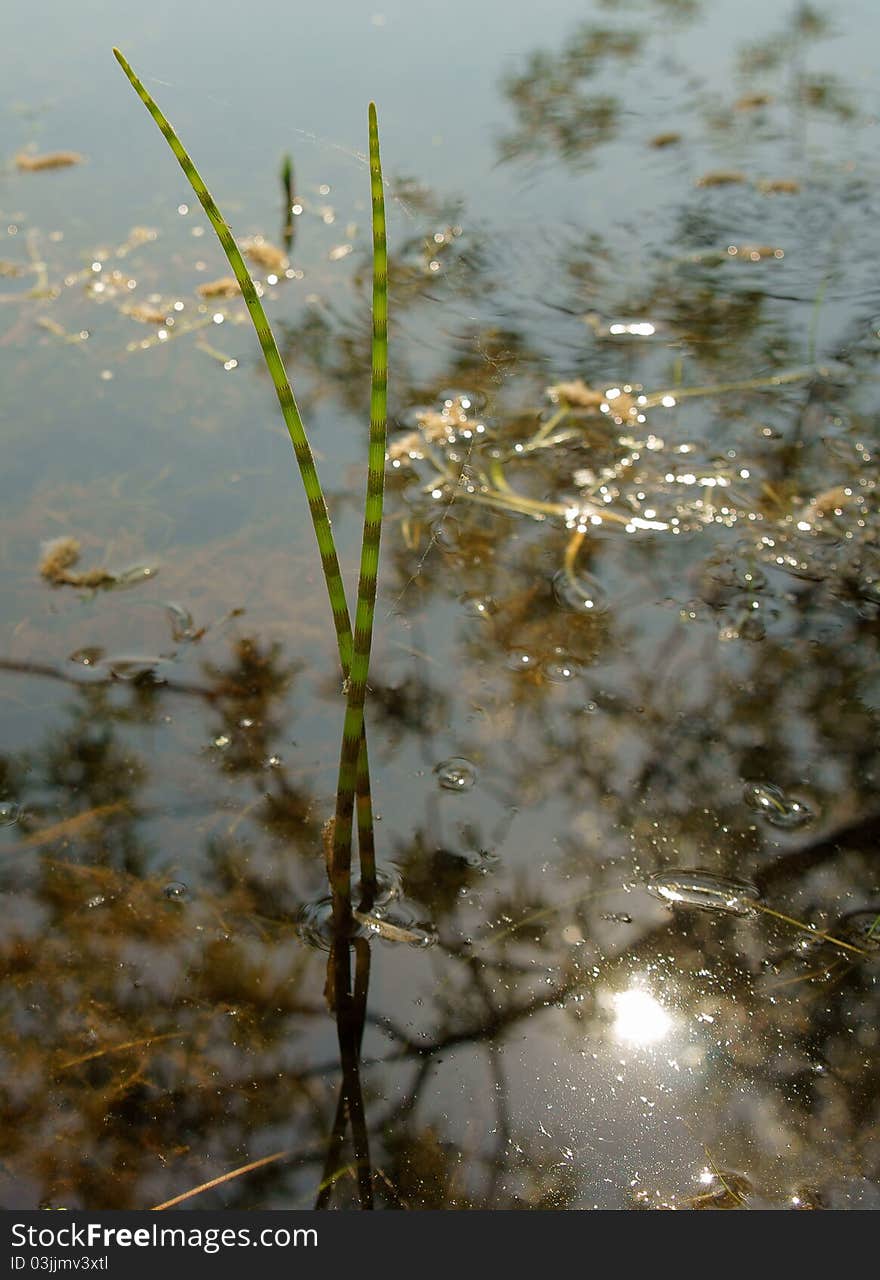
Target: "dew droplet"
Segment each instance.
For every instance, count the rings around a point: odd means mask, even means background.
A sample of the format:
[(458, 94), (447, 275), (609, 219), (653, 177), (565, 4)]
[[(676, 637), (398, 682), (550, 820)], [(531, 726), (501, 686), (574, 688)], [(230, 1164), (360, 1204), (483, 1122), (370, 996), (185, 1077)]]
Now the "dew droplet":
[(802, 801), (790, 797), (779, 787), (771, 783), (752, 781), (745, 783), (743, 790), (743, 799), (748, 806), (763, 816), (768, 823), (780, 828), (790, 830), (797, 829), (812, 820), (814, 815), (811, 809)]
[(647, 882), (648, 891), (669, 905), (712, 910), (738, 915), (749, 915), (753, 908), (751, 904), (760, 897), (757, 887), (751, 883), (721, 876), (705, 871), (686, 869), (678, 869), (653, 874)]
[(474, 786), (477, 779), (477, 772), (475, 766), (465, 758), (453, 757), (439, 763), (434, 769), (439, 785), (446, 790), (457, 791), (470, 791)]
[(607, 597), (602, 587), (587, 574), (572, 574), (563, 569), (555, 574), (552, 581), (553, 592), (558, 603), (563, 607), (581, 614), (596, 614), (604, 612), (607, 607)]
[(14, 825), (17, 821), (20, 815), (20, 809), (19, 805), (12, 801), (0, 801), (0, 827)]
[(187, 886), (182, 882), (176, 881), (172, 881), (164, 887), (163, 892), (164, 897), (169, 901), (182, 902), (188, 898), (189, 894)]

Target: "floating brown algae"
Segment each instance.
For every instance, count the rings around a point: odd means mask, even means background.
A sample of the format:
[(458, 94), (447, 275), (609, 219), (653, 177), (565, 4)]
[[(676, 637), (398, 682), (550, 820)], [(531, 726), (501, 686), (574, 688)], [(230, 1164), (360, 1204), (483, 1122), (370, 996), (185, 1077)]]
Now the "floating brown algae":
[(154, 576), (156, 569), (145, 566), (140, 566), (117, 573), (102, 566), (78, 572), (72, 569), (79, 561), (82, 549), (79, 540), (70, 536), (63, 536), (43, 542), (39, 566), (40, 577), (55, 586), (68, 585), (80, 588), (94, 588), (133, 585)]
[(547, 394), (553, 402), (563, 401), (570, 406), (581, 408), (589, 408), (598, 411), (600, 407), (606, 400), (606, 393), (589, 387), (581, 378), (556, 384), (547, 388)]
[(136, 304), (129, 307), (122, 308), (123, 313), (133, 319), (145, 324), (166, 325), (168, 318), (167, 311), (145, 304)]
[(256, 265), (269, 271), (279, 273), (284, 271), (289, 265), (289, 260), (284, 252), (261, 237), (254, 237), (241, 243), (242, 251), (248, 259)]
[(722, 170), (707, 173), (695, 181), (698, 187), (714, 187), (746, 183), (747, 178), (743, 172)]
[(648, 891), (669, 905), (711, 910), (743, 916), (751, 914), (760, 895), (756, 886), (746, 881), (742, 881), (695, 869), (679, 869), (653, 874), (647, 882)]
[(222, 277), (213, 281), (206, 282), (198, 286), (197, 292), (201, 297), (209, 299), (214, 298), (226, 298), (235, 296), (240, 293), (240, 287), (234, 277)]
[(791, 179), (766, 179), (758, 181), (757, 186), (758, 190), (765, 194), (798, 194), (801, 190), (801, 185), (797, 180)]
[(672, 131), (657, 134), (648, 141), (650, 146), (657, 149), (662, 149), (677, 144), (682, 141), (682, 134)]
[(20, 171), (31, 172), (49, 170), (73, 166), (82, 163), (84, 158), (81, 154), (70, 151), (60, 151), (40, 155), (36, 154), (22, 153), (16, 156), (15, 161), (16, 166)]

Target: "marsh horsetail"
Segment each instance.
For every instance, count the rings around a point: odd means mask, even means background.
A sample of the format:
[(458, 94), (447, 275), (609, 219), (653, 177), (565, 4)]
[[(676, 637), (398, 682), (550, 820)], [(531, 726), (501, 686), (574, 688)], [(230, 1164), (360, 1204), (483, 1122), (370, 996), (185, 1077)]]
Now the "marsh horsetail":
[(177, 134), (121, 52), (114, 48), (114, 55), (165, 138), (206, 213), (235, 276), (250, 314), (292, 444), (307, 498), (333, 616), (341, 665), (348, 690), (337, 815), (332, 876), (334, 896), (349, 896), (352, 796), (357, 796), (358, 836), (362, 884), (368, 898), (376, 885), (366, 737), (363, 728), (363, 706), (371, 642), (383, 493), (387, 348), (386, 325), (387, 305), (384, 209), (375, 106), (370, 105), (370, 150), (374, 243), (373, 340), (369, 471), (356, 626), (353, 636), (346, 597), (325, 499), (306, 432), (272, 329), (236, 240)]
[(364, 708), (373, 629), (383, 505), (387, 414), (387, 257), (384, 198), (376, 109), (372, 102), (369, 108), (369, 145), (372, 207), (373, 253), (372, 339), (369, 459), (358, 592), (346, 711), (339, 767), (332, 862), (334, 903), (339, 925), (343, 923), (344, 905), (348, 900), (352, 816), (360, 744), (364, 733)]

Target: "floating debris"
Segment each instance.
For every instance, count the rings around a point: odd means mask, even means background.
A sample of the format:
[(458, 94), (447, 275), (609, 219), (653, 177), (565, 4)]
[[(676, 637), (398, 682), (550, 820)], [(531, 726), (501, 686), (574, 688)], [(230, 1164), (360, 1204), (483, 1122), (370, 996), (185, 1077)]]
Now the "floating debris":
[(80, 588), (109, 588), (130, 586), (153, 577), (158, 570), (150, 566), (136, 566), (118, 573), (102, 567), (77, 572), (72, 569), (79, 561), (82, 549), (79, 540), (70, 536), (62, 536), (43, 543), (39, 567), (39, 575), (54, 586), (68, 585)]
[(576, 379), (571, 381), (555, 384), (547, 388), (547, 395), (554, 403), (563, 401), (571, 407), (588, 408), (598, 410), (606, 400), (606, 393), (589, 387), (582, 379)]
[(705, 1170), (701, 1180), (706, 1186), (706, 1190), (684, 1201), (686, 1207), (696, 1210), (706, 1210), (717, 1209), (721, 1210), (738, 1209), (745, 1206), (747, 1198), (753, 1191), (752, 1183), (744, 1175), (719, 1169)]
[(796, 1210), (825, 1210), (828, 1206), (825, 1198), (819, 1190), (808, 1186), (799, 1186), (792, 1194), (789, 1200), (789, 1208)]
[(391, 462), (392, 467), (399, 469), (404, 466), (411, 465), (414, 461), (423, 460), (425, 456), (421, 434), (417, 432), (408, 432), (407, 434), (391, 442), (386, 453), (386, 460)]
[(254, 237), (242, 242), (241, 248), (246, 257), (256, 265), (274, 273), (281, 273), (289, 267), (289, 260), (282, 250), (273, 245), (262, 237)]
[(355, 909), (352, 913), (353, 918), (369, 933), (379, 937), (386, 941), (413, 946), (428, 947), (437, 941), (436, 931), (410, 925), (406, 925), (389, 920), (373, 912), (365, 912)]
[(84, 158), (81, 154), (71, 151), (60, 151), (51, 153), (39, 154), (21, 153), (15, 157), (16, 168), (24, 172), (33, 172), (58, 169), (77, 165), (83, 162)]
[(744, 245), (740, 246), (732, 245), (727, 247), (727, 255), (732, 258), (737, 258), (744, 261), (756, 262), (768, 259), (780, 260), (784, 258), (784, 251), (781, 247), (761, 245)]
[(207, 299), (214, 298), (227, 298), (235, 296), (240, 293), (240, 287), (237, 280), (233, 277), (223, 277), (213, 281), (205, 282), (197, 287), (197, 293), (202, 297)]
[(657, 134), (650, 139), (648, 145), (653, 148), (660, 149), (666, 148), (677, 144), (682, 141), (682, 136), (679, 132), (670, 131)]
[(136, 304), (132, 306), (121, 308), (122, 313), (141, 323), (157, 325), (165, 325), (168, 321), (168, 315), (166, 311), (146, 304)]
[(43, 543), (39, 569), (40, 575), (54, 586), (69, 585), (80, 587), (99, 587), (115, 582), (115, 575), (105, 568), (97, 568), (80, 572), (72, 572), (73, 566), (79, 562), (81, 551), (81, 544), (76, 538), (63, 536)]
[(863, 909), (848, 913), (839, 920), (834, 930), (844, 939), (856, 944), (865, 952), (880, 952), (880, 907)]
[(678, 869), (656, 873), (649, 878), (646, 886), (651, 894), (673, 907), (678, 906), (717, 911), (742, 916), (751, 914), (760, 895), (757, 887), (749, 882), (721, 876), (714, 873), (695, 869)]
[(801, 183), (794, 179), (778, 179), (768, 180), (758, 180), (757, 186), (758, 190), (766, 194), (799, 194), (801, 190)]
[(741, 96), (733, 105), (734, 110), (741, 111), (745, 111), (756, 110), (771, 104), (773, 100), (772, 96), (766, 93), (758, 92), (754, 92)]
[(746, 782), (743, 791), (743, 799), (748, 806), (760, 814), (772, 825), (789, 830), (797, 829), (812, 820), (815, 814), (804, 802), (788, 797), (782, 789), (774, 784), (756, 781)]
[(477, 780), (477, 771), (474, 765), (465, 758), (453, 757), (439, 763), (434, 769), (439, 785), (446, 790), (457, 791), (467, 791), (473, 788)]
[(746, 175), (739, 171), (727, 170), (711, 171), (697, 179), (695, 185), (699, 187), (716, 187), (746, 183), (748, 180)]
[(75, 815), (28, 834), (18, 845), (18, 849), (37, 848), (61, 839), (67, 841), (80, 835), (94, 824), (115, 814), (127, 811), (129, 806), (126, 801), (116, 801)]

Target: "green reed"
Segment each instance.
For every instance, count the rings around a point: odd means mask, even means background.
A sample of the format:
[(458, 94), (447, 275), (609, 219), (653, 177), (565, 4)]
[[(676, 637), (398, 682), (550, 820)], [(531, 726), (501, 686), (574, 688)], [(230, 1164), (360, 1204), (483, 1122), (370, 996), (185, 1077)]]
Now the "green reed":
[(364, 707), (370, 659), (379, 558), (383, 505), (387, 417), (387, 256), (384, 195), (375, 104), (369, 104), (369, 144), (372, 208), (373, 256), (370, 428), (368, 469), (361, 556), (351, 664), (339, 767), (332, 861), (335, 910), (343, 916), (349, 899), (351, 831), (359, 752), (364, 729)]
[(349, 898), (353, 798), (357, 798), (359, 851), (362, 885), (368, 897), (375, 888), (375, 864), (367, 750), (363, 711), (371, 643), (383, 495), (387, 350), (387, 303), (384, 205), (375, 106), (370, 104), (369, 126), (374, 248), (373, 341), (369, 470), (356, 625), (353, 632), (327, 507), (308, 437), (273, 332), (236, 240), (175, 130), (120, 51), (114, 47), (114, 56), (161, 131), (210, 221), (241, 290), (273, 384), (301, 474), (320, 556), (335, 629), (340, 660), (348, 692), (337, 803), (338, 821), (334, 833), (333, 897)]

